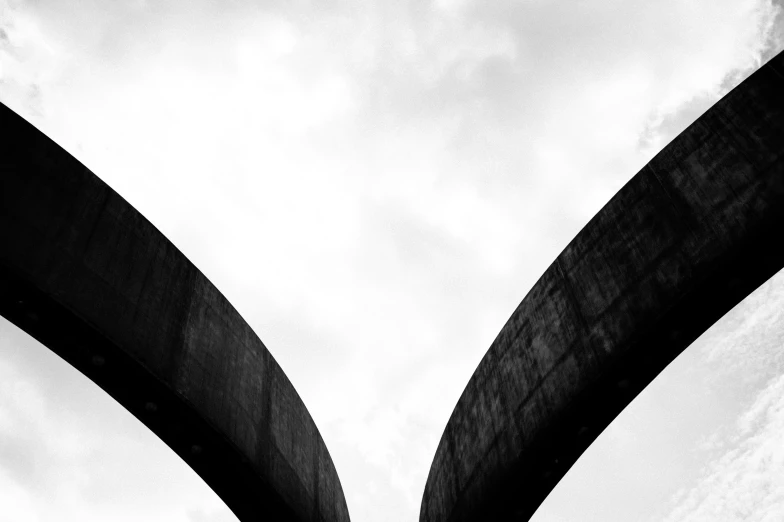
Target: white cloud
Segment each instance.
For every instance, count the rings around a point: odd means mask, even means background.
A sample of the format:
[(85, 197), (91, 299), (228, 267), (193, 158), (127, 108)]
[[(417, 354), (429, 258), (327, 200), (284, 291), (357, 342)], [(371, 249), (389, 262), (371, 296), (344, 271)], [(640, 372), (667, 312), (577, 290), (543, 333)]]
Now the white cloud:
[(35, 19), (20, 9), (18, 3), (7, 0), (0, 0), (0, 98), (11, 104), (21, 106), (29, 117), (37, 120), (42, 116), (41, 93), (55, 78), (60, 69), (60, 64), (63, 57), (63, 50), (44, 34)]
[(784, 448), (779, 440), (784, 426), (784, 375), (772, 379), (758, 395), (751, 407), (739, 418), (736, 439), (725, 444), (723, 454), (709, 465), (695, 486), (677, 500), (678, 504), (665, 520), (669, 522), (684, 521), (695, 522), (720, 520), (729, 521), (768, 521), (781, 520), (784, 514)]
[[(28, 50), (21, 54), (0, 42), (1, 72), (19, 85), (41, 84), (40, 126), (120, 192), (184, 251), (227, 296), (259, 334), (291, 378), (315, 418), (334, 459), (355, 520), (415, 519), (429, 465), (443, 427), (471, 372), (512, 310), (545, 268), (594, 212), (692, 117), (694, 99), (707, 106), (743, 74), (755, 67), (775, 34), (773, 4), (763, 1), (668, 1), (663, 3), (589, 2), (570, 4), (547, 2), (337, 2), (317, 7), (294, 3), (277, 6), (235, 2), (220, 8), (209, 2), (81, 2), (79, 8), (56, 2), (12, 6), (0, 27), (22, 27), (8, 39)], [(23, 111), (23, 91), (1, 90), (0, 99)], [(207, 507), (190, 513), (194, 521), (218, 512)]]

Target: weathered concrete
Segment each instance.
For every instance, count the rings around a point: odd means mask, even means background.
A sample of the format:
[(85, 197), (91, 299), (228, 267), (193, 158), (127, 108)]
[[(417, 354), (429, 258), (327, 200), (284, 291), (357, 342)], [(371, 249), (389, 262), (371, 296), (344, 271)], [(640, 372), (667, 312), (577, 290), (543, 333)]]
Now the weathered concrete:
[(350, 520), (339, 479), (320, 434), (293, 386), (254, 332), (214, 286), (148, 220), (65, 151), (9, 109), (0, 105), (0, 127), (4, 136), (0, 149), (0, 313), (92, 379), (178, 453), (216, 492), (242, 522), (260, 520), (345, 522)]
[(549, 492), (591, 442), (640, 391), (687, 346), (732, 307), (784, 266), (784, 54), (780, 54), (721, 100), (662, 151), (599, 212), (557, 258), (522, 301), (490, 347), (457, 403), (439, 444), (425, 488), (420, 513), (420, 522), (447, 522), (528, 520)]

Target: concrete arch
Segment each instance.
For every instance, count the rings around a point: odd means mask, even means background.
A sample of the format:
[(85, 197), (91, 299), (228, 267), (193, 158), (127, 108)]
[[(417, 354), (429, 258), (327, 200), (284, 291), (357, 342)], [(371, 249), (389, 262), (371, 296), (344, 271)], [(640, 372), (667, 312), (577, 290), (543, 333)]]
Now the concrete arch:
[(0, 313), (90, 378), (150, 428), (207, 482), (241, 521), (349, 522), (349, 515), (337, 472), (316, 426), (293, 386), (260, 340), (232, 306), (195, 266), (135, 209), (64, 150), (8, 108), (0, 104), (0, 124), (4, 137), (0, 150)]
[(657, 374), (706, 329), (784, 265), (784, 52), (771, 60), (709, 110), (663, 150), (613, 197), (570, 243), (523, 299), (490, 347), (468, 383), (449, 420), (434, 457), (421, 502), (420, 522), (528, 520), (550, 491), (592, 441)]

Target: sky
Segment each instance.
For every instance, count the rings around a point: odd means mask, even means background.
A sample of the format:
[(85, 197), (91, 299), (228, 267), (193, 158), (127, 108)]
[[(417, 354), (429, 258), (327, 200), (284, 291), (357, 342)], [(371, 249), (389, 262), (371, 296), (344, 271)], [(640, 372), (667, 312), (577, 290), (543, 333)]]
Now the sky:
[[(300, 394), (328, 446), (354, 522), (416, 521), (424, 485), (440, 436), (468, 379), (512, 311), (560, 251), (625, 182), (712, 104), (784, 47), (784, 6), (780, 0), (499, 0), (365, 1), (129, 0), (0, 0), (0, 100), (50, 136), (142, 212), (218, 287), (262, 339)], [(778, 438), (784, 427), (784, 274), (779, 274), (735, 308), (668, 367), (592, 445), (534, 515), (534, 522), (784, 520), (784, 446)], [(84, 377), (5, 320), (0, 324), (0, 522), (118, 521), (229, 522), (237, 519), (195, 474), (139, 422)]]

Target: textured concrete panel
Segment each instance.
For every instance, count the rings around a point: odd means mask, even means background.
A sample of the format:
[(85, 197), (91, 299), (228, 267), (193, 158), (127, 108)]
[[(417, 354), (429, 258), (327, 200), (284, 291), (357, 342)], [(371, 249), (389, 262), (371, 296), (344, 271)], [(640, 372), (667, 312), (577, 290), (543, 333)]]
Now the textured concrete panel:
[(439, 444), (424, 491), (420, 513), (420, 522), (527, 521), (550, 491), (592, 441), (635, 396), (688, 345), (742, 299), (784, 266), (784, 61), (782, 53), (728, 94), (664, 149), (619, 191), (570, 243), (521, 302), (486, 353), (458, 401)]
[(5, 138), (0, 146), (0, 313), (92, 379), (168, 444), (216, 491), (242, 522), (255, 520), (345, 522), (350, 520), (340, 482), (320, 434), (295, 389), (255, 333), (217, 289), (142, 215), (65, 151), (10, 110), (0, 104), (0, 127)]

